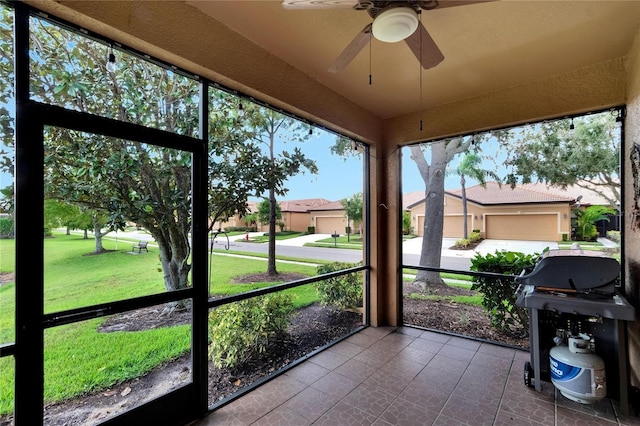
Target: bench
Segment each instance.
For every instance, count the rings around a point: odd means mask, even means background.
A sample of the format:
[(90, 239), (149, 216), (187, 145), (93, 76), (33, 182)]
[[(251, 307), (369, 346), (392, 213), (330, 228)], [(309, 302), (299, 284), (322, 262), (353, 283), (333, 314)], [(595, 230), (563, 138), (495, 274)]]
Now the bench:
[(141, 253), (142, 250), (145, 250), (148, 254), (148, 247), (147, 249), (148, 242), (146, 241), (139, 241), (138, 243), (133, 245), (132, 250), (132, 252), (138, 251), (138, 253)]

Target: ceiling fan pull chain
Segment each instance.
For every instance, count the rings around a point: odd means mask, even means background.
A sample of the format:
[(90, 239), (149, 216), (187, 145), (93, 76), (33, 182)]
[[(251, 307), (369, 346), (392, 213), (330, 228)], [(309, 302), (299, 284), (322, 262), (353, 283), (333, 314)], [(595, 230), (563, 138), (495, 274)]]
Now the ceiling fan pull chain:
[[(422, 33), (421, 31), (419, 34), (419, 45), (420, 57), (418, 66), (419, 72), (419, 89), (420, 91), (419, 95), (420, 103), (420, 121), (419, 130), (422, 131), (423, 129), (423, 68), (422, 64), (423, 60), (422, 56), (423, 48), (422, 44), (423, 40)], [(422, 25), (422, 16), (421, 11), (418, 11), (418, 15), (421, 27)]]
[(372, 32), (369, 32), (369, 39), (370, 37), (369, 44), (369, 85), (372, 85), (372, 45), (373, 41)]

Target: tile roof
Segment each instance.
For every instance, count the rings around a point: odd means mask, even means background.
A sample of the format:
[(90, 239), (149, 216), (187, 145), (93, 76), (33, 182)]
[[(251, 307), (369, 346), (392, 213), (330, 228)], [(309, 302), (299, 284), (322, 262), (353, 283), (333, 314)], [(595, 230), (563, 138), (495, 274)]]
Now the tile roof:
[[(312, 208), (321, 206), (327, 204), (331, 203), (330, 201), (322, 198), (314, 198), (310, 199), (290, 200), (278, 201), (282, 212), (306, 212)], [(260, 202), (256, 201), (248, 201), (247, 203), (249, 212), (257, 212)]]
[(425, 191), (424, 190), (420, 191), (416, 191), (403, 194), (402, 199), (402, 206), (404, 210), (410, 209), (412, 207), (416, 204), (424, 201), (425, 197)]
[[(530, 183), (520, 185), (521, 187), (532, 190), (547, 192), (555, 194), (567, 196), (576, 199), (581, 196), (580, 203), (583, 205), (604, 205), (608, 206), (610, 203), (606, 198), (592, 191), (577, 185), (568, 186), (564, 189), (559, 187), (553, 187), (543, 183)], [(598, 190), (611, 199), (616, 199), (610, 187), (606, 186), (598, 187)], [(583, 183), (588, 186), (593, 186), (586, 183)]]
[[(573, 203), (576, 199), (570, 196), (556, 194), (545, 191), (543, 187), (538, 190), (528, 189), (520, 185), (512, 189), (509, 185), (500, 185), (496, 182), (487, 182), (485, 187), (478, 185), (466, 188), (466, 194), (467, 200), (478, 204), (485, 205), (515, 204), (534, 203)], [(445, 191), (445, 194), (461, 198), (461, 189)]]
[(340, 210), (344, 210), (344, 208), (341, 202), (342, 201), (336, 201), (332, 202), (329, 202), (326, 204), (308, 209), (309, 211)]
[(330, 201), (322, 198), (313, 198), (311, 199), (291, 200), (287, 201), (283, 201), (279, 202), (282, 212), (306, 212), (311, 209), (332, 203)]

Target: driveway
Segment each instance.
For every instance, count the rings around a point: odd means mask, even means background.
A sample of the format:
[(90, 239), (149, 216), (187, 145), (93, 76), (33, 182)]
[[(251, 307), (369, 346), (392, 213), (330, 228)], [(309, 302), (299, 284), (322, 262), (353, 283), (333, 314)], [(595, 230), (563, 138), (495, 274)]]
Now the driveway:
[[(501, 250), (521, 252), (526, 254), (541, 253), (545, 248), (554, 249), (558, 248), (557, 242), (545, 241), (498, 240), (484, 240), (477, 246), (475, 250), (450, 250), (449, 248), (453, 246), (457, 239), (453, 238), (443, 238), (442, 253), (443, 256), (458, 257), (473, 257), (477, 253), (484, 255), (488, 253), (494, 253)], [(293, 238), (275, 241), (278, 246), (287, 246), (302, 247), (305, 243), (312, 242), (323, 239), (330, 238), (330, 234), (311, 234)], [(421, 252), (423, 239), (420, 236), (403, 242), (403, 254), (415, 254), (419, 255)], [(255, 233), (260, 235), (263, 233)]]
[[(483, 255), (503, 250), (508, 251), (522, 252), (526, 254), (541, 253), (545, 248), (554, 249), (558, 248), (557, 242), (545, 241), (498, 240), (484, 240), (473, 250), (453, 250), (449, 249), (456, 243), (457, 239), (453, 238), (443, 238), (442, 253), (442, 257), (474, 257), (477, 252)], [(403, 253), (408, 254), (420, 254), (421, 252), (423, 237), (417, 237), (403, 242)]]

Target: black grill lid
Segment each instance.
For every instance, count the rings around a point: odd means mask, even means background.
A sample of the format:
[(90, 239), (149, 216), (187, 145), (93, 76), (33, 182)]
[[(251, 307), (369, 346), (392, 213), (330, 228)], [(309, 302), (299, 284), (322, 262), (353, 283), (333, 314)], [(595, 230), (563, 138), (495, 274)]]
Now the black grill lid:
[(515, 279), (517, 283), (539, 287), (545, 287), (582, 292), (596, 289), (613, 292), (614, 288), (610, 284), (618, 278), (620, 270), (620, 265), (618, 261), (601, 252), (576, 249), (570, 250), (550, 250), (544, 253), (532, 268), (526, 269)]

